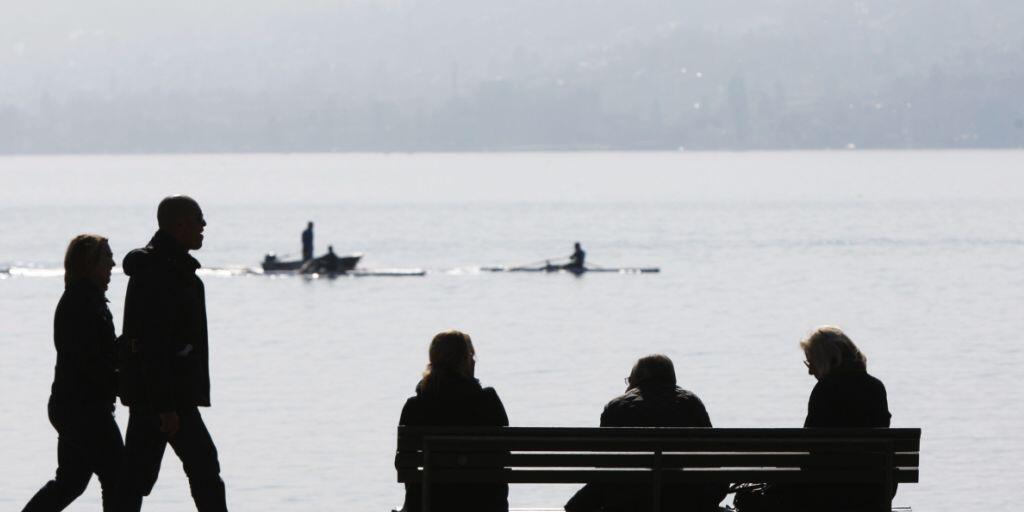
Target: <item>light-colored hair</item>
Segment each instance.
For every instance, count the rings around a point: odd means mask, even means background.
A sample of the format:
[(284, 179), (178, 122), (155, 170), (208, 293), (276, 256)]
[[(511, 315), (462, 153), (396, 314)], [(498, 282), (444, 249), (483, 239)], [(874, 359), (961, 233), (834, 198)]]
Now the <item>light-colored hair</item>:
[(66, 288), (78, 281), (87, 277), (94, 271), (102, 256), (102, 248), (109, 243), (107, 238), (93, 234), (81, 234), (74, 237), (70, 242), (67, 248), (64, 259), (64, 280)]
[(676, 377), (673, 364), (670, 358), (661, 354), (652, 354), (639, 359), (634, 365), (630, 374), (630, 379), (633, 385), (637, 386), (647, 383), (656, 383), (676, 385)]
[(463, 332), (454, 329), (438, 333), (433, 339), (429, 348), (429, 362), (422, 376), (424, 386), (430, 385), (433, 374), (439, 371), (450, 371), (466, 377), (472, 377), (472, 359), (475, 353), (470, 336)]
[(827, 375), (831, 370), (843, 366), (851, 365), (866, 370), (866, 357), (843, 331), (837, 326), (822, 326), (817, 328), (800, 343), (808, 363), (822, 376)]

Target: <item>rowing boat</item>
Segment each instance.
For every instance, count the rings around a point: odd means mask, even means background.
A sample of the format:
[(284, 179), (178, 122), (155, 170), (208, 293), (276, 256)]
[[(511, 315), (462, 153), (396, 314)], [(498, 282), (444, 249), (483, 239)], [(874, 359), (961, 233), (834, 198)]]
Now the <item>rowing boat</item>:
[(310, 274), (314, 273), (327, 274), (343, 274), (354, 270), (363, 255), (358, 253), (353, 255), (337, 256), (333, 262), (321, 257), (306, 261), (298, 260), (282, 261), (272, 254), (267, 255), (261, 265), (264, 273), (295, 273)]
[(543, 272), (547, 273), (558, 272), (565, 272), (578, 275), (591, 272), (608, 273), (636, 274), (645, 273), (659, 273), (661, 268), (655, 267), (577, 267), (565, 265), (553, 265), (550, 264), (541, 266), (525, 266), (515, 267), (499, 266), (481, 267), (480, 270), (486, 272)]

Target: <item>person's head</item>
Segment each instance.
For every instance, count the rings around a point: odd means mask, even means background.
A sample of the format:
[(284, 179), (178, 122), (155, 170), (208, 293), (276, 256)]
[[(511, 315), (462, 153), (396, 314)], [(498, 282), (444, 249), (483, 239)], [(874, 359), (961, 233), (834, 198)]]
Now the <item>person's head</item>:
[(635, 363), (627, 380), (629, 390), (635, 388), (645, 385), (669, 385), (674, 386), (676, 383), (676, 377), (673, 364), (670, 358), (661, 354), (653, 354), (641, 358)]
[(576, 242), (574, 243), (574, 247), (576, 250), (580, 250), (581, 249), (580, 242)]
[(866, 357), (840, 328), (835, 326), (822, 326), (811, 332), (800, 344), (805, 356), (805, 363), (809, 374), (820, 380), (836, 368), (848, 365), (859, 368), (866, 368)]
[(307, 224), (307, 229), (313, 229), (313, 225), (314, 225), (312, 221), (309, 221)]
[(111, 270), (114, 266), (113, 255), (106, 238), (98, 235), (90, 234), (82, 234), (73, 238), (69, 244), (64, 258), (65, 282), (66, 287), (83, 279), (88, 280), (102, 290), (106, 290), (110, 282)]
[(470, 335), (454, 329), (438, 333), (432, 340), (429, 349), (429, 362), (423, 374), (424, 384), (428, 384), (433, 374), (440, 372), (452, 372), (467, 378), (474, 378), (475, 366), (475, 352)]
[(206, 224), (202, 211), (198, 203), (190, 197), (183, 195), (165, 197), (158, 206), (157, 217), (160, 230), (166, 232), (187, 250), (197, 250), (202, 247), (203, 239), (203, 231)]
[(328, 253), (333, 254), (334, 254), (334, 250), (332, 245), (329, 245), (328, 248)]

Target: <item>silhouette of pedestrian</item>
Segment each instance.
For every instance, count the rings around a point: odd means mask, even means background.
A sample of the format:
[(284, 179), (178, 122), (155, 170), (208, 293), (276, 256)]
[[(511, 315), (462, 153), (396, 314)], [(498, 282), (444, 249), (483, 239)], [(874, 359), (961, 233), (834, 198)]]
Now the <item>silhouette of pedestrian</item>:
[(121, 399), (130, 409), (125, 445), (124, 474), (118, 491), (120, 512), (140, 511), (143, 496), (148, 495), (157, 479), (166, 444), (170, 444), (182, 462), (197, 509), (202, 512), (226, 512), (225, 487), (221, 477), (216, 448), (197, 407), (210, 405), (210, 386), (204, 285), (195, 272), (201, 265), (187, 253), (202, 248), (205, 222), (201, 208), (195, 200), (186, 196), (171, 196), (161, 201), (157, 213), (159, 229), (146, 247), (132, 251), (124, 259), (124, 269), (129, 278), (125, 307), (122, 342)]
[(58, 465), (55, 478), (38, 491), (25, 507), (23, 512), (49, 512), (62, 510), (84, 492), (93, 473), (98, 476), (101, 486), (103, 510), (109, 512), (115, 511), (116, 491), (123, 450), (121, 434), (113, 416), (116, 385), (115, 363), (116, 359), (115, 330), (105, 296), (114, 263), (107, 239), (97, 235), (78, 235), (70, 242), (64, 259), (65, 277), (65, 290), (57, 306), (54, 321), (54, 342), (57, 354), (54, 376), (48, 407), (49, 420), (58, 434)]
[(313, 222), (309, 221), (306, 228), (302, 233), (301, 239), (302, 241), (302, 261), (310, 261), (314, 256), (313, 226)]

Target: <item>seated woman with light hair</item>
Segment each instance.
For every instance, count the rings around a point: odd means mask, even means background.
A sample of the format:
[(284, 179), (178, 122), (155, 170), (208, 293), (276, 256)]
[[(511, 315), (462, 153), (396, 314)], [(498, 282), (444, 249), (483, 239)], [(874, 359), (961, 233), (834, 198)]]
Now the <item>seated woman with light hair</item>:
[[(429, 362), (416, 389), (416, 395), (408, 399), (402, 410), (399, 424), (409, 426), (509, 426), (509, 421), (504, 407), (494, 388), (484, 388), (475, 377), (476, 355), (470, 335), (456, 330), (448, 330), (435, 335), (429, 347)], [(430, 488), (431, 510), (450, 512), (508, 512), (508, 484), (435, 484)], [(422, 509), (422, 493), (420, 484), (407, 484), (403, 512), (416, 512)]]
[(800, 345), (804, 352), (807, 371), (818, 380), (809, 399), (807, 416), (804, 424), (804, 428), (886, 427), (890, 425), (891, 414), (888, 410), (886, 389), (881, 381), (867, 373), (867, 359), (854, 343), (840, 328), (833, 326), (823, 326), (814, 330)]
[[(804, 366), (818, 381), (810, 394), (804, 428), (889, 428), (891, 415), (888, 409), (886, 389), (881, 381), (867, 372), (867, 358), (846, 334), (837, 326), (821, 326), (811, 332), (800, 344), (805, 356)], [(877, 510), (888, 502), (889, 497), (883, 496), (877, 485), (770, 485), (757, 492), (737, 493), (735, 504), (739, 512), (791, 512), (824, 510), (861, 511)]]

